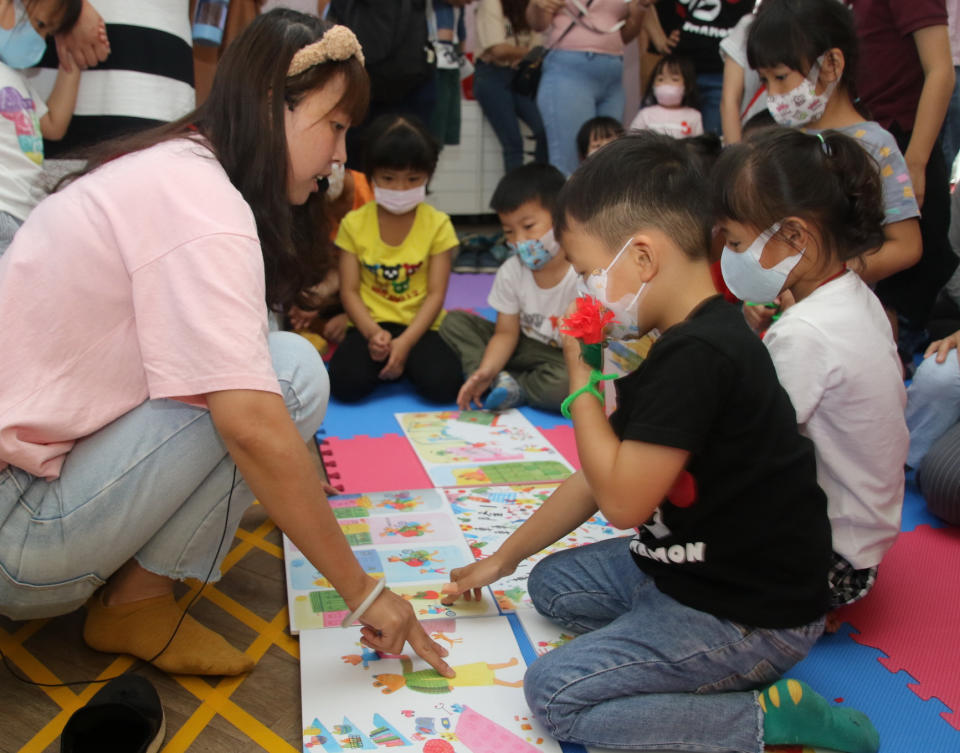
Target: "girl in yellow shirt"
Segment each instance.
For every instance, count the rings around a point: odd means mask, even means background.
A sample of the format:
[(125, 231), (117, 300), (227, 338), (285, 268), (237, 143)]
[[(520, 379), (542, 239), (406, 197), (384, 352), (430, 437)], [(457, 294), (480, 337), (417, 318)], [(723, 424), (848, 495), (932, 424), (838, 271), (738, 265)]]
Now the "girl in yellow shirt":
[(437, 165), (438, 147), (424, 126), (411, 117), (387, 114), (373, 123), (366, 156), (366, 173), (374, 188), (374, 200), (344, 216), (335, 242), (343, 251), (339, 262), (342, 303), (353, 325), (330, 362), (331, 393), (341, 401), (357, 401), (369, 395), (383, 381), (407, 377), (421, 396), (436, 402), (454, 402), (462, 379), (459, 358), (436, 333), (444, 314), (442, 307), (449, 278), (452, 253), (458, 244), (449, 216), (425, 203), (426, 187)]

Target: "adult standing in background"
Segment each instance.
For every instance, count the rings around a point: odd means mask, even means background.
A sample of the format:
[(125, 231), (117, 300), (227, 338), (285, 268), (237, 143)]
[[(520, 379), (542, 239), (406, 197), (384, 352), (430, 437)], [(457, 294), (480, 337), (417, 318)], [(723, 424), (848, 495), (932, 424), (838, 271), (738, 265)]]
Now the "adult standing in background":
[(949, 41), (956, 80), (948, 109), (941, 132), (942, 147), (947, 169), (952, 179), (952, 168), (960, 149), (960, 0), (947, 0)]
[(437, 98), (435, 52), (428, 36), (427, 0), (330, 0), (326, 17), (353, 30), (365, 51), (366, 67), (371, 83), (370, 105), (365, 120), (351, 128), (347, 135), (347, 166), (362, 171), (368, 126), (379, 117), (386, 114), (400, 114), (413, 117), (423, 123), (429, 123)]
[(547, 159), (547, 145), (546, 134), (540, 113), (534, 98), (514, 92), (511, 86), (518, 62), (535, 46), (542, 42), (539, 33), (532, 31), (526, 20), (526, 9), (531, 0), (480, 0), (476, 7), (477, 60), (474, 77), (474, 94), (485, 116), (493, 128), (502, 147), (505, 173), (524, 163), (524, 145), (519, 123), (521, 119), (532, 131), (535, 142), (534, 161), (546, 163)]
[(624, 44), (637, 38), (649, 0), (531, 0), (526, 11), (526, 20), (534, 31), (545, 31), (551, 49), (545, 60), (537, 97), (537, 104), (546, 129), (550, 162), (569, 176), (579, 164), (575, 136), (583, 123), (597, 116), (607, 116), (622, 120), (624, 116), (625, 98), (622, 84)]
[(720, 108), (722, 93), (724, 61), (720, 54), (720, 43), (746, 14), (753, 10), (755, 0), (660, 0), (656, 6), (656, 13), (650, 14), (645, 25), (653, 45), (659, 52), (690, 58), (693, 62), (697, 80), (698, 98), (705, 131), (719, 134), (721, 130)]
[[(175, 120), (195, 107), (194, 72), (189, 0), (85, 0), (78, 25), (69, 33), (57, 38), (57, 46), (64, 46), (82, 66), (90, 69), (82, 75), (75, 114), (62, 141), (45, 143), (46, 154), (52, 158), (61, 157), (75, 150), (123, 134)], [(50, 45), (34, 75), (34, 86), (41, 95), (47, 96), (52, 89), (59, 61), (55, 45)], [(106, 24), (107, 42), (99, 37), (101, 18)]]
[(901, 358), (910, 363), (916, 347), (925, 336), (923, 330), (937, 295), (957, 266), (957, 257), (950, 248), (948, 237), (950, 211), (948, 174), (939, 141), (939, 134), (954, 86), (955, 78), (947, 26), (948, 18), (944, 0), (852, 0), (850, 4), (861, 46), (861, 64), (858, 69), (858, 93), (876, 121), (894, 136), (905, 158), (918, 205), (922, 211), (920, 221), (923, 249), (921, 260), (914, 266), (880, 282), (876, 292), (885, 306), (899, 316)]

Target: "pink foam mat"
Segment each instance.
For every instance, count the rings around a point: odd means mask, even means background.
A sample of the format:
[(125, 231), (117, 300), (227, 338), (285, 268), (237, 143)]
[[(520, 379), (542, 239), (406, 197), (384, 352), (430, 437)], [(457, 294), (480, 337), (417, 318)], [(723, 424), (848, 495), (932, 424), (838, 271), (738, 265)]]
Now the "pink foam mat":
[(537, 427), (539, 430), (553, 447), (564, 456), (565, 459), (576, 469), (580, 469), (580, 465), (573, 426), (568, 425), (560, 425), (546, 429)]
[(402, 435), (388, 434), (380, 437), (356, 436), (349, 439), (330, 438), (319, 441), (319, 450), (331, 484), (344, 493), (356, 493), (429, 488), (433, 486), (409, 442)]
[(951, 710), (940, 715), (950, 726), (960, 729), (960, 608), (960, 528), (935, 529), (921, 524), (912, 531), (901, 533), (881, 564), (876, 585), (864, 599), (842, 610), (841, 616), (859, 632), (850, 636), (858, 643), (875, 648), (887, 655), (878, 661), (893, 674), (903, 669), (916, 681), (908, 684), (909, 689), (925, 701), (935, 697)]

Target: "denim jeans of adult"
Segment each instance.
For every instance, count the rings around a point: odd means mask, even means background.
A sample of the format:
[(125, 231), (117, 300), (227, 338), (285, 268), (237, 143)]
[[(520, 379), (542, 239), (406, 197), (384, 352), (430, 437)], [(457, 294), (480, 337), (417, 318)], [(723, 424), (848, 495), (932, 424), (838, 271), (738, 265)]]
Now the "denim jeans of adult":
[(953, 164), (960, 149), (960, 66), (954, 66), (956, 79), (954, 88), (949, 102), (947, 112), (941, 130), (941, 145), (948, 173), (952, 175)]
[(907, 464), (918, 469), (923, 459), (934, 443), (960, 420), (960, 367), (956, 351), (951, 351), (943, 363), (937, 363), (934, 355), (923, 360), (917, 369), (907, 393), (906, 420), (910, 435), (910, 443)]
[(546, 129), (550, 163), (569, 176), (580, 163), (576, 145), (576, 135), (584, 122), (598, 116), (609, 116), (621, 121), (624, 117), (625, 97), (622, 84), (623, 58), (615, 55), (564, 50), (552, 50), (545, 58), (536, 101)]
[[(212, 567), (212, 580), (219, 578), (219, 566), (253, 494), (238, 475), (231, 491), (235, 468), (207, 410), (173, 400), (150, 400), (76, 443), (67, 456), (59, 478), (48, 481), (11, 466), (0, 473), (0, 613), (14, 619), (54, 616), (75, 610), (122, 565), (133, 556), (147, 570), (176, 579), (204, 578)], [(305, 441), (315, 432), (325, 412), (329, 393), (327, 374), (314, 347), (304, 339), (290, 333), (272, 333), (268, 344), (287, 408)], [(215, 561), (215, 553), (225, 530), (225, 540)]]
[(721, 73), (704, 73), (696, 76), (696, 80), (699, 100), (699, 107), (702, 117), (704, 133), (721, 134), (721, 120), (720, 109), (723, 77)]
[(823, 619), (794, 629), (758, 629), (735, 623), (683, 605), (661, 592), (634, 562), (625, 537), (552, 554), (532, 570), (527, 586), (537, 610), (580, 636), (536, 660), (528, 669), (524, 684), (527, 701), (534, 714), (557, 739), (605, 748), (634, 750), (757, 753), (763, 750), (763, 716), (754, 691), (773, 682), (806, 654), (823, 631)]
[(2, 256), (12, 242), (14, 235), (22, 224), (22, 221), (7, 212), (0, 211), (0, 256)]
[(532, 97), (519, 95), (512, 90), (511, 83), (515, 73), (514, 68), (477, 61), (474, 76), (474, 94), (484, 114), (494, 131), (502, 147), (505, 173), (524, 163), (524, 142), (520, 127), (521, 120), (530, 128), (535, 140), (534, 161), (542, 163), (547, 162), (547, 147), (546, 134), (537, 104)]

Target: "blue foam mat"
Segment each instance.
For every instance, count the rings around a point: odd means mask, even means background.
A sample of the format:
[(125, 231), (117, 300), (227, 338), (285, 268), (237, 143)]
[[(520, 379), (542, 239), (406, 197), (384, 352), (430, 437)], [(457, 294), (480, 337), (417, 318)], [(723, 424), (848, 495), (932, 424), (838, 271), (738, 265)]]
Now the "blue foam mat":
[(808, 656), (785, 675), (802, 680), (831, 701), (842, 697), (842, 704), (863, 711), (878, 729), (881, 742), (880, 753), (946, 753), (960, 750), (960, 733), (938, 715), (949, 709), (938, 700), (923, 701), (906, 687), (914, 679), (905, 671), (890, 673), (877, 659), (884, 654), (877, 650), (857, 643), (850, 637), (853, 630), (846, 622), (838, 633), (822, 637)]
[(942, 528), (948, 526), (946, 522), (930, 513), (915, 480), (915, 471), (909, 471), (906, 475), (906, 482), (901, 527), (901, 531), (908, 532), (921, 525), (927, 524), (932, 528)]

